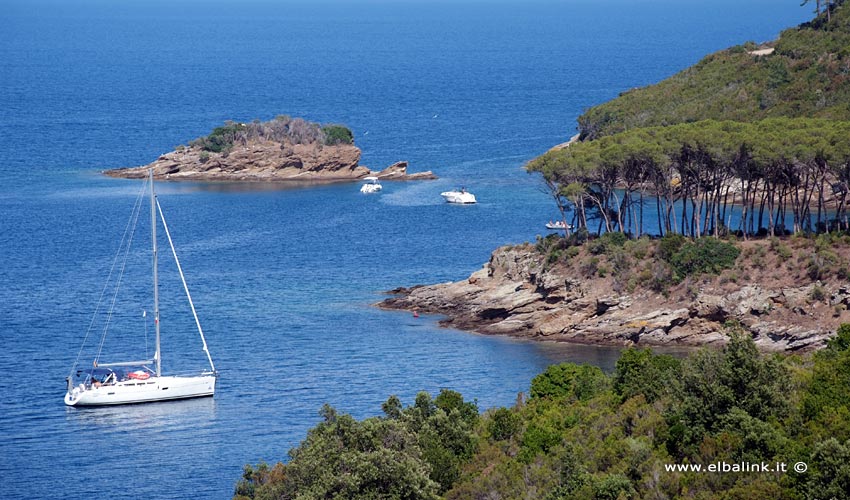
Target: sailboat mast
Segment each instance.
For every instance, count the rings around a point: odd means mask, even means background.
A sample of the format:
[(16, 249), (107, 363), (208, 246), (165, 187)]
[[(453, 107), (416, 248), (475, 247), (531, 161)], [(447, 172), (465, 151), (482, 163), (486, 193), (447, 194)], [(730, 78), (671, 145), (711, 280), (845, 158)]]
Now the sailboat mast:
[(156, 216), (153, 169), (149, 169), (151, 213), (152, 264), (153, 274), (154, 319), (155, 327), (155, 351), (156, 373), (157, 377), (161, 376), (160, 326), (160, 319), (158, 289), (158, 273), (157, 250), (157, 241), (156, 234), (157, 218)]

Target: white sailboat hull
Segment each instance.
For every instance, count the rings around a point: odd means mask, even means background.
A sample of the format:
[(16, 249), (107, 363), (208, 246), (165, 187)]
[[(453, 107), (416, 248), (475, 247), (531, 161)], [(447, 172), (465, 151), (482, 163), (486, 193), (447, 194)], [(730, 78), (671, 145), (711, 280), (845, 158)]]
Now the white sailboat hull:
[(146, 380), (129, 380), (110, 385), (104, 385), (99, 387), (79, 385), (67, 392), (64, 401), (67, 406), (103, 406), (151, 402), (214, 396), (216, 377), (211, 373), (198, 376), (168, 376), (152, 377)]

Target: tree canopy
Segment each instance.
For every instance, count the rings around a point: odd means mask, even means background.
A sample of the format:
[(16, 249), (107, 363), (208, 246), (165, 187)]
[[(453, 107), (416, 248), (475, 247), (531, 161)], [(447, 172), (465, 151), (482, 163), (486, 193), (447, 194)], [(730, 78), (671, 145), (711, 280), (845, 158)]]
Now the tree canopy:
[[(477, 407), (455, 392), (444, 390), (435, 398), (421, 392), (407, 408), (394, 396), (382, 405), (384, 415), (359, 421), (325, 406), (321, 421), (291, 453), (288, 464), (248, 466), (236, 489), (236, 498), (270, 499), (357, 498), (380, 499), (466, 499), (496, 498), (511, 500), (702, 498), (844, 498), (850, 484), (850, 382), (850, 325), (844, 325), (825, 350), (801, 357), (759, 354), (752, 339), (730, 324), (725, 348), (700, 350), (680, 360), (631, 347), (623, 351), (613, 374), (603, 374), (598, 368), (568, 363), (552, 366), (531, 381), (531, 397), (511, 407), (492, 409), (479, 416)], [(669, 465), (696, 464), (705, 466), (716, 463), (786, 463), (787, 471), (714, 473), (667, 469)], [(809, 465), (806, 473), (795, 472), (792, 467), (798, 461)]]
[(444, 390), (435, 398), (424, 392), (418, 394), (413, 405), (404, 408), (398, 397), (392, 396), (382, 405), (384, 416), (357, 421), (349, 415), (340, 414), (327, 404), (321, 411), (322, 421), (308, 433), (307, 438), (289, 453), (290, 459), (287, 464), (279, 463), (272, 468), (263, 463), (256, 467), (246, 466), (242, 479), (236, 487), (236, 498), (269, 499), (358, 498), (378, 499), (433, 500), (459, 479), (461, 465), (470, 459), (477, 448), (477, 438), (473, 431), (479, 420), (478, 407), (454, 391)]
[[(550, 151), (526, 164), (527, 171), (541, 173), (554, 196), (575, 210), (574, 216), (577, 227), (587, 227), (590, 216), (600, 218), (600, 229), (643, 234), (646, 216), (656, 217), (661, 233), (677, 232), (697, 237), (708, 234), (718, 235), (722, 229), (740, 231), (745, 237), (764, 228), (768, 233), (827, 230), (829, 220), (847, 227), (846, 204), (850, 183), (850, 122), (804, 118), (776, 118), (752, 122), (706, 120), (662, 127), (640, 128)], [(741, 213), (736, 214), (734, 227), (726, 227), (732, 220), (731, 205), (742, 205)], [(643, 207), (653, 200), (657, 208), (650, 214), (644, 212)]]
[(322, 125), (299, 118), (293, 118), (287, 115), (280, 115), (266, 122), (255, 120), (249, 123), (240, 123), (228, 120), (223, 126), (217, 127), (207, 136), (198, 138), (190, 142), (190, 146), (197, 147), (205, 151), (220, 153), (229, 151), (235, 144), (246, 144), (251, 141), (264, 140), (293, 145), (298, 144), (317, 144), (328, 145), (353, 144), (354, 138), (352, 131), (343, 125), (335, 124)]

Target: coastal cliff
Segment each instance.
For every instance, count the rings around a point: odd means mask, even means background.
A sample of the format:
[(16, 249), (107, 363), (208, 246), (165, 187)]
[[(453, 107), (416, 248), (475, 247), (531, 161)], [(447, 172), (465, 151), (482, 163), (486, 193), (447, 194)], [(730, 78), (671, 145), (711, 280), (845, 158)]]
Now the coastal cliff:
[(103, 172), (107, 176), (123, 178), (142, 178), (148, 175), (148, 170), (153, 169), (155, 178), (165, 180), (212, 181), (296, 182), (315, 183), (355, 181), (371, 175), (387, 180), (418, 180), (437, 179), (431, 171), (408, 174), (406, 162), (398, 162), (378, 172), (360, 165), (361, 150), (353, 144), (353, 136), (347, 128), (338, 125), (324, 126), (283, 116), (268, 122), (237, 123), (229, 122), (213, 131), (210, 135), (177, 147), (174, 151), (162, 155), (152, 163), (140, 167), (113, 169)]
[[(601, 243), (590, 242), (559, 255), (541, 253), (539, 243), (498, 248), (484, 267), (463, 281), (391, 290), (393, 296), (376, 305), (383, 308), (408, 310), (445, 315), (440, 325), (487, 334), (498, 334), (540, 340), (617, 345), (721, 345), (728, 340), (723, 331), (728, 322), (736, 323), (751, 334), (760, 349), (768, 351), (795, 351), (821, 347), (841, 323), (849, 320), (850, 288), (842, 280), (850, 247), (831, 241), (831, 250), (820, 250), (811, 240), (799, 239), (786, 244), (778, 240), (739, 242), (740, 255), (730, 268), (714, 275), (704, 274), (678, 279), (658, 256), (660, 242), (646, 239), (599, 250)], [(826, 258), (834, 264), (823, 267)]]
[[(762, 47), (749, 42), (708, 56), (699, 63), (655, 85), (627, 91), (614, 100), (592, 107), (578, 119), (579, 134), (526, 164), (527, 171), (540, 174), (564, 221), (586, 236), (597, 220), (605, 235), (587, 242), (552, 235), (536, 244), (498, 248), (483, 269), (460, 282), (396, 289), (379, 307), (416, 310), (446, 315), (443, 325), (490, 334), (595, 344), (700, 345), (725, 343), (724, 326), (730, 322), (740, 325), (764, 351), (790, 351), (823, 347), (842, 321), (849, 321), (848, 250), (850, 191), (850, 155), (844, 147), (848, 133), (850, 80), (841, 56), (850, 38), (850, 9), (842, 2), (818, 3), (816, 19), (783, 32), (778, 40)], [(660, 240), (640, 238), (653, 223), (665, 237)]]

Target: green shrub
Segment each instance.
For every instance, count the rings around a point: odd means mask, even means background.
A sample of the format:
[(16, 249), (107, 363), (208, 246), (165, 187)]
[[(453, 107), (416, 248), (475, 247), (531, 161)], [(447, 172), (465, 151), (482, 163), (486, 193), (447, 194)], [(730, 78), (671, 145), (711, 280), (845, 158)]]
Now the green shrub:
[(630, 275), (632, 270), (633, 264), (625, 249), (615, 248), (608, 255), (608, 260), (613, 269), (614, 274), (620, 277), (626, 277)]
[(228, 122), (225, 126), (217, 127), (207, 136), (193, 141), (193, 145), (199, 145), (204, 151), (220, 153), (228, 151), (233, 147), (234, 143), (243, 131), (244, 125), (232, 122)]
[(835, 336), (827, 341), (827, 345), (829, 349), (835, 352), (838, 352), (850, 350), (850, 324), (846, 323), (840, 325), (836, 332)]
[(766, 260), (766, 251), (765, 246), (761, 245), (756, 245), (753, 249), (750, 261), (753, 267), (763, 270), (766, 265), (765, 258)]
[(606, 474), (594, 482), (594, 498), (598, 500), (614, 500), (634, 498), (638, 498), (637, 492), (628, 477), (622, 474)]
[(668, 355), (654, 355), (650, 349), (628, 348), (622, 352), (616, 364), (616, 371), (613, 382), (614, 392), (621, 396), (624, 400), (642, 394), (647, 401), (651, 402), (670, 392), (675, 385), (680, 373), (680, 361)]
[(846, 498), (850, 489), (850, 467), (846, 464), (850, 463), (850, 440), (846, 440), (843, 444), (837, 439), (833, 437), (817, 444), (811, 458), (808, 462), (812, 468), (808, 481), (805, 487), (806, 493), (809, 498)]
[(608, 267), (604, 265), (600, 265), (597, 269), (597, 273), (598, 277), (603, 278), (604, 278), (608, 275), (610, 271)]
[(324, 142), (326, 145), (353, 144), (354, 138), (352, 131), (343, 125), (331, 124), (322, 127), (322, 131), (324, 134)]
[(589, 233), (586, 228), (580, 227), (575, 231), (567, 238), (566, 245), (569, 246), (580, 246), (587, 242), (589, 238)]
[(686, 240), (685, 236), (675, 233), (669, 233), (661, 238), (658, 244), (658, 256), (663, 260), (669, 262), (671, 261), (672, 257), (682, 246)]
[(434, 400), (434, 404), (438, 409), (442, 409), (447, 415), (452, 413), (453, 411), (457, 411), (464, 422), (469, 425), (473, 425), (477, 420), (479, 415), (478, 410), (477, 403), (473, 401), (464, 401), (463, 397), (459, 392), (447, 389), (442, 389)]
[(597, 238), (597, 239), (589, 241), (587, 244), (587, 248), (589, 253), (595, 255), (599, 255), (605, 253), (605, 247), (604, 242)]
[(589, 252), (596, 255), (605, 253), (607, 254), (618, 248), (622, 248), (629, 238), (624, 233), (618, 232), (608, 232), (603, 234), (598, 238), (588, 243), (588, 248)]
[(761, 356), (751, 336), (744, 332), (733, 328), (729, 333), (729, 343), (720, 351), (705, 349), (691, 356), (683, 363), (676, 389), (678, 402), (666, 416), (670, 426), (667, 441), (668, 450), (672, 453), (680, 453), (686, 450), (694, 451), (706, 433), (714, 432), (724, 425), (724, 417), (736, 407), (754, 418), (766, 421), (784, 416), (789, 406), (788, 385), (789, 374), (787, 368), (775, 356)]
[(545, 237), (538, 236), (536, 241), (535, 248), (537, 252), (543, 255), (547, 255), (553, 247), (560, 246), (561, 236), (554, 234), (550, 234)]
[(825, 277), (825, 276), (830, 270), (829, 261), (819, 253), (815, 252), (809, 258), (806, 267), (807, 276), (813, 281), (819, 280)]
[(774, 237), (770, 239), (770, 247), (781, 259), (786, 260), (790, 259), (792, 257), (792, 253), (789, 247), (781, 242), (778, 238)]
[(546, 371), (532, 379), (530, 392), (531, 398), (573, 398), (583, 401), (588, 400), (606, 388), (608, 379), (598, 367), (587, 365), (577, 365), (570, 362), (549, 366)]
[(820, 285), (816, 285), (812, 287), (810, 292), (809, 297), (812, 301), (817, 302), (823, 302), (826, 298), (826, 292), (824, 288)]
[(820, 436), (837, 438), (841, 440), (850, 439), (850, 324), (844, 323), (838, 329), (835, 336), (827, 342), (827, 348), (820, 350), (813, 356), (814, 362), (810, 380), (803, 395), (801, 410), (803, 416), (814, 423), (810, 428), (817, 429)]
[(846, 265), (833, 249), (835, 245), (841, 244), (841, 238), (834, 234), (820, 234), (815, 240), (814, 251), (809, 258), (806, 267), (807, 274), (812, 281), (822, 279), (834, 271), (838, 273), (841, 267)]
[(226, 121), (224, 125), (216, 128), (207, 136), (198, 138), (190, 142), (190, 146), (205, 151), (226, 154), (237, 144), (246, 144), (251, 141), (269, 141), (279, 143), (282, 151), (287, 152), (288, 145), (299, 144), (316, 144), (319, 150), (323, 144), (351, 144), (353, 140), (353, 135), (349, 129), (342, 125), (328, 125), (324, 129), (317, 123), (307, 121), (301, 118), (294, 118), (284, 115), (279, 115), (275, 119), (264, 122), (256, 120), (246, 123)]
[(440, 485), (429, 477), (429, 470), (433, 470), (426, 461), (425, 451), (417, 441), (417, 434), (410, 431), (406, 422), (394, 419), (370, 418), (359, 422), (348, 415), (338, 413), (327, 405), (322, 410), (323, 421), (310, 430), (300, 445), (290, 451), (290, 461), (286, 464), (278, 463), (272, 471), (262, 464), (256, 470), (246, 467), (242, 481), (237, 485), (236, 493), (249, 498), (294, 498), (308, 491), (310, 498), (411, 498), (437, 500)]
[(692, 242), (683, 243), (678, 251), (671, 256), (670, 263), (674, 270), (676, 279), (681, 280), (688, 276), (703, 274), (717, 274), (724, 269), (728, 269), (733, 267), (740, 251), (735, 245), (710, 237), (704, 237)]
[(651, 239), (647, 237), (642, 237), (635, 240), (630, 240), (625, 243), (623, 247), (626, 252), (638, 260), (642, 260), (652, 253), (652, 251), (655, 245)]
[(535, 250), (539, 253), (544, 256), (547, 267), (559, 261), (565, 255), (567, 259), (576, 256), (579, 252), (579, 248), (570, 246), (566, 239), (556, 234), (551, 234), (542, 238), (538, 236), (535, 246)]
[(523, 434), (521, 440), (521, 449), (518, 458), (522, 463), (530, 463), (538, 454), (545, 453), (561, 443), (562, 439), (560, 432), (551, 426), (535, 422), (531, 422)]
[(492, 438), (497, 441), (507, 440), (516, 435), (520, 428), (521, 424), (521, 417), (508, 408), (499, 408), (493, 412), (487, 426), (488, 430)]

